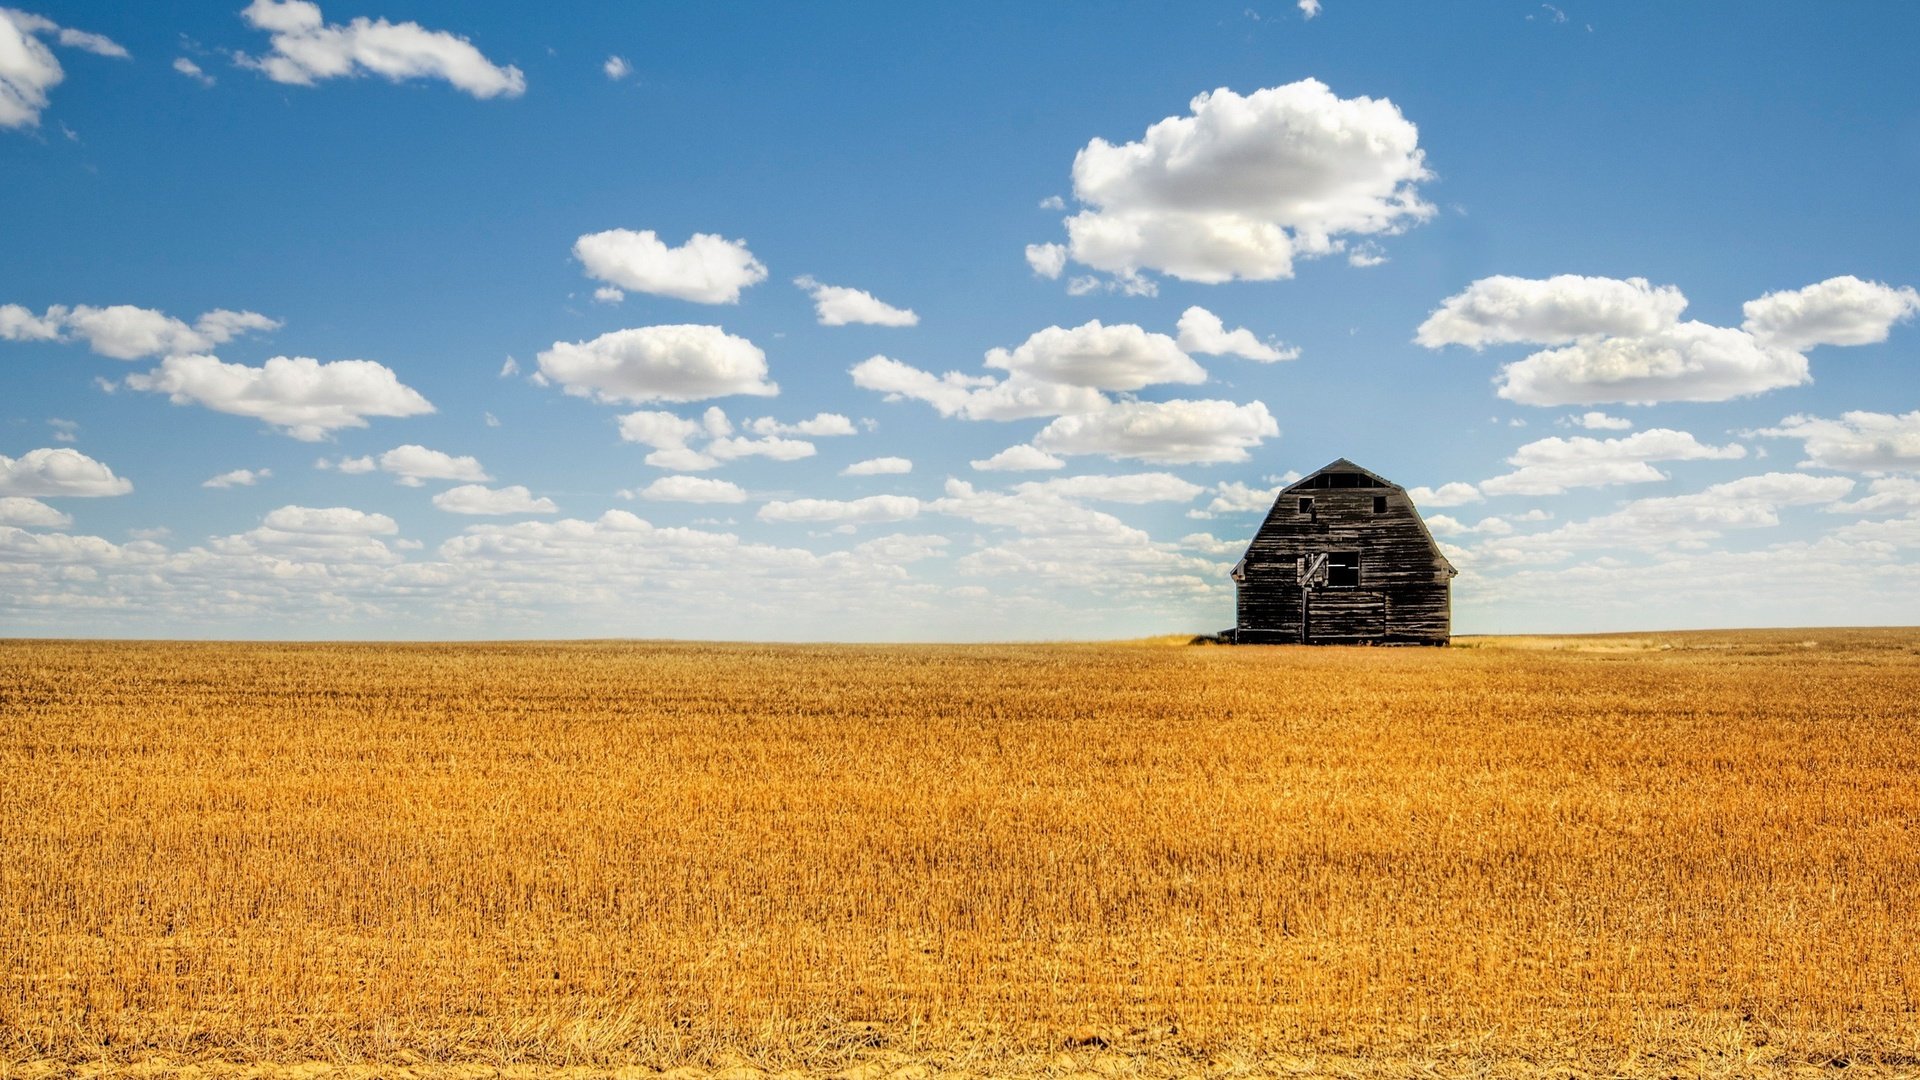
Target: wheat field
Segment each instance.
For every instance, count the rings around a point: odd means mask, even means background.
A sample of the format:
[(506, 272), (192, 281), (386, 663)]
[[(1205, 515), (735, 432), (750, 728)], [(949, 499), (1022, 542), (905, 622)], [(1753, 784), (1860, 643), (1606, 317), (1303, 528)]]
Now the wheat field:
[(876, 647), (616, 643), (409, 645), (0, 642), (0, 1075), (537, 1075), (1005, 1075), (1667, 1075), (1920, 1069), (1920, 631), (1797, 631), (1463, 640), (1450, 649), (1221, 648), (1168, 644)]

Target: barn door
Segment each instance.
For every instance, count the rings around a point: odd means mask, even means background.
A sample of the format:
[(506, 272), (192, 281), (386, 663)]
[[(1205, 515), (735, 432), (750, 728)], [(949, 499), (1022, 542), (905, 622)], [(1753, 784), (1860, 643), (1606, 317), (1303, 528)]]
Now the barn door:
[(1360, 589), (1323, 589), (1313, 593), (1308, 608), (1308, 639), (1313, 642), (1382, 638), (1386, 631), (1387, 602), (1384, 591)]

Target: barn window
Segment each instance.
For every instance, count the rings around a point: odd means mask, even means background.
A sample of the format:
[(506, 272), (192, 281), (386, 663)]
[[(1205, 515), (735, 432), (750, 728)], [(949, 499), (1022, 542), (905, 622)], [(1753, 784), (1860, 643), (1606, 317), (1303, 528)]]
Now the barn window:
[(1361, 473), (1323, 473), (1302, 482), (1300, 486), (1316, 489), (1340, 489), (1374, 487), (1379, 486), (1375, 479)]
[(1298, 499), (1298, 513), (1303, 514), (1311, 514), (1313, 510), (1313, 499), (1309, 497), (1302, 497)]
[(1342, 551), (1329, 553), (1327, 585), (1330, 588), (1357, 588), (1360, 583), (1360, 562), (1359, 553), (1355, 551)]
[(1387, 498), (1384, 496), (1374, 496), (1372, 500), (1373, 513), (1378, 514), (1382, 514), (1386, 512), (1387, 508)]

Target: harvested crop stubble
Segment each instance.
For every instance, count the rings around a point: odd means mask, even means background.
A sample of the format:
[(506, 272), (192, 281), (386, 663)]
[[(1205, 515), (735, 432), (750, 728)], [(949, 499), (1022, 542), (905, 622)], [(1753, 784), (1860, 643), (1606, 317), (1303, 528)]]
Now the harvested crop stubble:
[(1638, 1063), (1920, 1062), (1920, 635), (1910, 631), (1806, 631), (1469, 642), (1452, 650), (1192, 648), (1110, 645), (863, 647), (661, 644), (363, 645), (0, 642), (0, 1063), (177, 1060), (837, 1067), (884, 1058), (976, 1071), (1059, 1071), (1058, 1053), (1118, 1055), (1150, 1076), (1238, 1060), (1269, 1072), (1302, 1055), (1395, 1068), (1506, 1061), (1633, 1072)]

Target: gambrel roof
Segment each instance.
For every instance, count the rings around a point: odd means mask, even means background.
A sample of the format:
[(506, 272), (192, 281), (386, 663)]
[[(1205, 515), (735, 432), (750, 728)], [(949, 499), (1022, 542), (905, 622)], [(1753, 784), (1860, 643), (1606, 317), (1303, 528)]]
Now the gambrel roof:
[(1282, 490), (1289, 493), (1297, 489), (1306, 489), (1314, 487), (1312, 481), (1324, 475), (1357, 475), (1372, 482), (1363, 484), (1354, 484), (1350, 486), (1375, 486), (1402, 490), (1400, 486), (1342, 457), (1305, 476)]
[[(1404, 492), (1404, 488), (1342, 457), (1303, 477), (1282, 489), (1280, 496), (1285, 497), (1294, 493), (1325, 489), (1331, 487), (1380, 487)], [(1434, 556), (1446, 569), (1450, 575), (1457, 575), (1458, 571), (1446, 556), (1432, 535), (1416, 505), (1413, 516), (1425, 536)], [(1343, 483), (1315, 483), (1322, 477), (1345, 477), (1355, 478)]]

